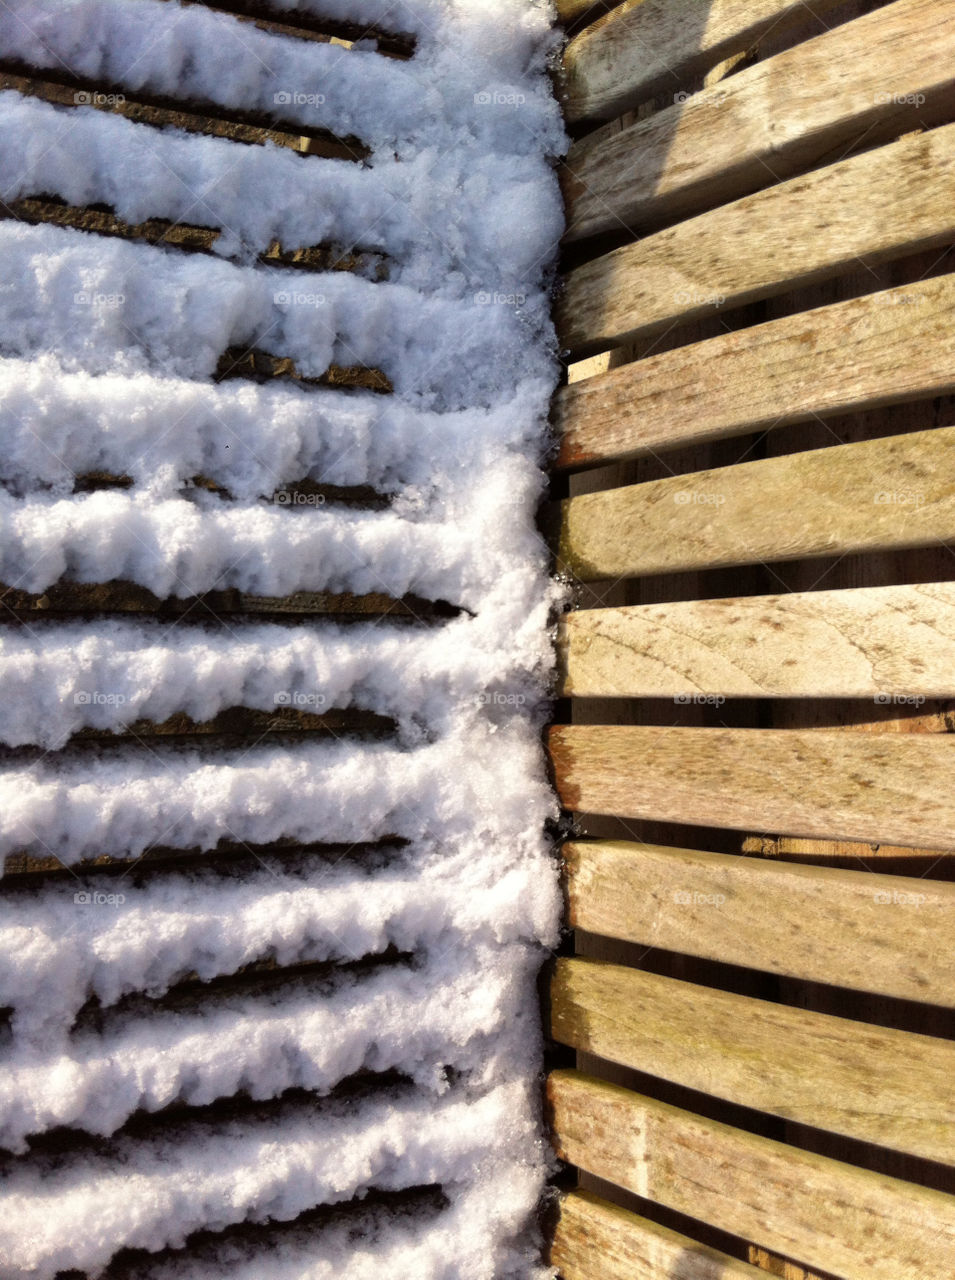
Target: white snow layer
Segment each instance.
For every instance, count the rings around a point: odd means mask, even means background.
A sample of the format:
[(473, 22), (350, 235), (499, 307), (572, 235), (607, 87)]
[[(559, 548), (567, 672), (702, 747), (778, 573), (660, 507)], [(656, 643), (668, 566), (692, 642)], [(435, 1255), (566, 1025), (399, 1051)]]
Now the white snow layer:
[[(554, 40), (548, 0), (272, 0), (272, 9), (413, 35), (411, 59), (384, 58), (370, 38), (350, 47), (294, 38), (179, 0), (9, 0), (0, 7), (0, 57), (85, 87), (74, 106), (55, 106), (27, 92), (0, 92), (0, 200), (40, 197), (108, 208), (128, 225), (161, 218), (215, 229), (213, 255), (7, 219), (0, 227), (0, 583), (22, 591), (127, 579), (165, 599), (230, 588), (262, 597), (319, 591), (416, 595), (460, 610), (430, 621), (253, 621), (194, 607), (179, 621), (132, 614), (1, 625), (0, 637), (0, 854), (59, 859), (59, 873), (0, 882), (0, 1280), (78, 1269), (94, 1278), (127, 1248), (144, 1280), (543, 1280), (533, 1220), (548, 1170), (538, 1105), (541, 1036), (533, 978), (559, 927), (556, 871), (543, 827), (555, 811), (538, 735), (552, 658), (548, 625), (556, 600), (533, 515), (542, 492), (548, 401), (557, 376), (547, 290), (563, 218), (552, 163), (565, 141), (546, 71)], [(371, 149), (363, 164), (150, 125), (97, 109), (92, 92), (187, 101), (194, 110), (259, 112), (292, 132), (322, 127)], [(183, 714), (199, 725), (234, 709), (374, 712), (395, 722), (386, 738), (286, 736), (230, 745), (144, 739), (142, 726)], [(229, 347), (290, 359), (303, 379), (362, 363), (386, 373), (394, 393), (334, 390), (295, 381), (213, 381)], [(263, 265), (258, 257), (277, 240), (286, 251), (322, 244), (384, 253), (388, 281)], [(369, 510), (316, 495), (302, 484), (375, 489), (384, 502)], [(129, 487), (90, 491), (83, 476), (126, 476)], [(190, 851), (185, 859), (136, 863), (151, 848)], [(408, 1191), (407, 1210), (393, 1209), (386, 1193)]]

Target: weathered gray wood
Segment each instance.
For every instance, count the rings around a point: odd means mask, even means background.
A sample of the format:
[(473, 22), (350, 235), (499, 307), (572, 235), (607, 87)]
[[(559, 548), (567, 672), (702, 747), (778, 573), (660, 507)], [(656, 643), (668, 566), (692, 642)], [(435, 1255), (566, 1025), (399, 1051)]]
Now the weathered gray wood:
[(754, 697), (865, 698), (889, 705), (919, 705), (928, 698), (955, 698), (955, 583), (945, 583), (688, 601), (573, 612), (561, 619), (558, 635), (562, 697)]
[(766, 1273), (610, 1203), (586, 1191), (578, 1190), (563, 1196), (560, 1201), (559, 1218), (550, 1247), (550, 1263), (557, 1267), (563, 1280), (765, 1280)]
[[(807, 13), (802, 0), (667, 0), (625, 0), (570, 41), (564, 53), (565, 86), (562, 96), (566, 118), (572, 123), (588, 120), (610, 120), (662, 91), (679, 91), (688, 81), (723, 60), (754, 45), (771, 27), (774, 31)], [(840, 0), (813, 0), (813, 12), (822, 15)]]
[(955, 1165), (955, 1097), (951, 1085), (955, 1068), (955, 1042), (776, 1004), (596, 960), (558, 958), (551, 984), (551, 1034), (560, 1043), (737, 1104), (887, 1148)]
[(948, 275), (818, 308), (656, 355), (568, 385), (556, 397), (554, 425), (561, 441), (557, 467), (575, 467), (637, 457), (757, 430), (770, 430), (801, 421), (941, 395), (955, 390), (955, 275)]
[(909, 137), (777, 185), (608, 253), (569, 272), (556, 312), (561, 343), (577, 359), (686, 321), (837, 275), (861, 259), (872, 264), (943, 244), (955, 237), (955, 124)]
[(557, 1071), (549, 1077), (548, 1094), (553, 1119), (556, 1148), (560, 1157), (639, 1195), (848, 1280), (949, 1280), (955, 1273), (955, 1197), (861, 1169), (720, 1124), (571, 1071)]
[(571, 811), (809, 837), (839, 838), (933, 849), (955, 849), (955, 741), (947, 735), (878, 734), (840, 730), (749, 730), (639, 726), (571, 725), (551, 728), (548, 741), (562, 805)]
[(569, 925), (596, 934), (815, 982), (830, 983), (899, 998), (955, 1008), (955, 883), (807, 866), (626, 842), (572, 842), (563, 847)]
[(638, 233), (651, 221), (680, 216), (723, 203), (787, 177), (843, 149), (865, 133), (867, 146), (948, 117), (955, 102), (955, 8), (946, 0), (897, 0), (866, 16), (847, 23), (754, 66), (620, 132), (581, 140), (570, 148), (563, 171), (570, 241), (625, 226)]
[(864, 551), (897, 550), (955, 540), (955, 426), (744, 463), (571, 498), (562, 503), (559, 549), (560, 568), (584, 581)]

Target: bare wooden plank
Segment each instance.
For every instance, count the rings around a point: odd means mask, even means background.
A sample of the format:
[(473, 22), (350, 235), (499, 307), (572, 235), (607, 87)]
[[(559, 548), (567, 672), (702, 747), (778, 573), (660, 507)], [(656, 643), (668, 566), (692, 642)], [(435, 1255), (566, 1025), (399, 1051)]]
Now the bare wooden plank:
[(955, 9), (945, 0), (898, 0), (743, 71), (617, 133), (579, 141), (570, 148), (563, 170), (563, 186), (568, 208), (568, 240), (626, 227), (637, 233), (651, 220), (677, 217), (720, 204), (790, 176), (866, 135), (867, 146), (896, 137), (903, 132), (948, 118), (955, 103), (955, 65), (950, 55), (955, 39)]
[(577, 359), (689, 320), (833, 277), (863, 259), (872, 264), (941, 245), (955, 237), (955, 124), (926, 133), (907, 136), (889, 145), (784, 182), (604, 255), (569, 272), (556, 311), (561, 344)]
[(847, 839), (934, 849), (955, 849), (955, 741), (947, 735), (879, 734), (841, 730), (749, 730), (639, 726), (570, 725), (550, 729), (549, 747), (562, 804), (571, 811), (763, 832), (781, 831), (793, 836)]
[(550, 1246), (550, 1263), (558, 1268), (564, 1280), (765, 1280), (765, 1272), (619, 1207), (585, 1190), (577, 1190), (561, 1197), (559, 1204), (559, 1217)]
[(578, 611), (562, 618), (558, 634), (562, 697), (670, 697), (686, 702), (695, 697), (773, 697), (840, 698), (867, 697), (883, 704), (920, 705), (928, 698), (955, 698), (955, 583), (944, 583), (701, 600)]
[(855, 1167), (726, 1126), (571, 1071), (558, 1071), (549, 1076), (548, 1091), (557, 1151), (560, 1157), (647, 1198), (848, 1280), (946, 1280), (955, 1273), (955, 1197)]
[[(571, 40), (564, 52), (565, 85), (562, 95), (565, 114), (569, 122), (609, 120), (664, 91), (675, 91), (721, 61), (754, 45), (771, 28), (776, 30), (808, 12), (802, 0), (647, 0), (626, 0)], [(840, 0), (814, 0), (813, 11), (818, 15), (835, 6)]]
[(568, 468), (633, 458), (757, 430), (770, 430), (815, 418), (938, 396), (955, 391), (955, 275), (947, 275), (804, 312), (669, 351), (572, 383), (561, 390), (555, 402), (554, 427), (561, 439), (557, 467)]
[(955, 884), (868, 872), (818, 868), (683, 849), (613, 841), (569, 842), (563, 849), (569, 925), (592, 933), (815, 982), (831, 983), (899, 998), (955, 1008)]
[(560, 568), (583, 582), (871, 550), (899, 550), (955, 540), (955, 426), (770, 458), (583, 495), (562, 502), (559, 544)]
[(947, 1164), (955, 1164), (955, 1099), (951, 1086), (955, 1064), (955, 1042), (777, 1004), (597, 960), (558, 958), (551, 984), (551, 1034), (560, 1043), (680, 1085), (783, 1118)]

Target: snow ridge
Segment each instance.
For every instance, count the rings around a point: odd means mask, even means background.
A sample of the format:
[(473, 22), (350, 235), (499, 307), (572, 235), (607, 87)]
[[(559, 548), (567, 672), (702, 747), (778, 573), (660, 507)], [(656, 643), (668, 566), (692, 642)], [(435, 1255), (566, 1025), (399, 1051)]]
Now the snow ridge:
[[(230, 589), (263, 598), (315, 591), (417, 597), (444, 605), (434, 619), (262, 621), (192, 607), (180, 620), (133, 614), (3, 623), (0, 643), (0, 857), (52, 859), (58, 870), (0, 878), (0, 1279), (112, 1275), (127, 1249), (142, 1280), (371, 1280), (544, 1280), (532, 1221), (548, 1172), (538, 1101), (541, 1042), (534, 978), (559, 929), (558, 880), (544, 825), (555, 812), (539, 739), (552, 663), (549, 624), (557, 598), (535, 523), (556, 362), (547, 291), (563, 217), (551, 160), (566, 144), (546, 70), (554, 39), (548, 0), (271, 0), (273, 8), (414, 35), (414, 57), (389, 60), (368, 39), (351, 48), (292, 38), (180, 0), (8, 0), (0, 9), (0, 58), (112, 93), (162, 97), (357, 137), (371, 152), (362, 164), (192, 133), (103, 112), (81, 94), (67, 107), (27, 92), (0, 92), (0, 197), (106, 207), (129, 226), (161, 218), (217, 230), (211, 255), (45, 224), (0, 223), (0, 583), (36, 595), (60, 583), (133, 582), (162, 600)], [(272, 733), (240, 743), (144, 737), (143, 728), (183, 717), (196, 726), (235, 711), (371, 712), (392, 722), (386, 735)], [(322, 244), (384, 253), (388, 280), (269, 266), (258, 260), (277, 240), (286, 251)], [(225, 352), (254, 350), (294, 365), (294, 377), (218, 381)], [(314, 385), (331, 367), (380, 369), (394, 389), (386, 394)], [(392, 1212), (387, 1194), (409, 1192), (411, 1209)], [(345, 505), (344, 489), (380, 496)]]

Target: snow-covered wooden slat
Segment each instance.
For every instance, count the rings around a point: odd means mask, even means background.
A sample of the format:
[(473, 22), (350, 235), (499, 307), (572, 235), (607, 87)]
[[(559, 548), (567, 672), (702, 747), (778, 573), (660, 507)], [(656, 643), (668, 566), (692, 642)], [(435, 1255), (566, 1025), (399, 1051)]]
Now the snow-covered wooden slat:
[(9, 89), (70, 109), (93, 109), (159, 128), (176, 128), (191, 133), (224, 138), (247, 145), (263, 145), (267, 143), (326, 158), (360, 161), (368, 156), (369, 150), (356, 137), (338, 138), (331, 131), (294, 122), (278, 123), (259, 112), (234, 109), (212, 102), (177, 101), (137, 89), (101, 83), (58, 70), (37, 72), (24, 64), (6, 59), (0, 61), (0, 91)]
[(955, 1197), (751, 1134), (568, 1070), (551, 1074), (548, 1084), (558, 1155), (645, 1198), (849, 1280), (923, 1280), (955, 1274)]
[[(733, 54), (755, 45), (770, 28), (775, 32), (798, 17), (806, 18), (804, 0), (689, 0), (625, 0), (570, 41), (562, 56), (566, 83), (562, 97), (566, 118), (571, 122), (609, 120), (661, 92), (679, 90), (690, 80)], [(820, 0), (812, 5), (815, 15), (822, 15), (839, 0)]]
[(764, 596), (732, 597), (580, 611), (564, 616), (559, 631), (563, 696), (688, 698), (696, 695), (732, 697), (863, 697), (883, 702), (955, 697), (955, 583), (935, 583)]
[(379, 52), (387, 56), (405, 59), (414, 55), (415, 37), (403, 33), (399, 27), (389, 30), (378, 24), (314, 14), (304, 6), (286, 8), (264, 0), (184, 0), (215, 11), (230, 14), (241, 20), (252, 22), (261, 29), (280, 34), (326, 42), (331, 42), (348, 47), (358, 41), (376, 41)]
[(358, 595), (346, 593), (299, 592), (282, 598), (254, 596), (231, 590), (211, 592), (200, 596), (172, 597), (161, 600), (146, 589), (127, 581), (88, 584), (62, 580), (42, 593), (30, 593), (0, 584), (0, 624), (65, 615), (110, 614), (156, 615), (171, 620), (188, 616), (191, 620), (210, 624), (224, 617), (273, 618), (285, 620), (315, 616), (329, 616), (342, 620), (384, 616), (419, 621), (452, 616), (458, 611), (411, 595), (400, 599), (381, 593)]
[(600, 232), (632, 229), (722, 203), (789, 176), (845, 149), (864, 134), (868, 146), (945, 118), (955, 101), (955, 71), (950, 54), (955, 35), (955, 9), (945, 0), (898, 0), (746, 70), (617, 133), (581, 140), (570, 149), (565, 163), (563, 184), (568, 206), (568, 240), (577, 240)]
[[(219, 227), (177, 222), (162, 218), (148, 219), (138, 223), (131, 223), (103, 209), (69, 204), (44, 198), (27, 197), (7, 201), (0, 205), (0, 219), (15, 219), (32, 225), (43, 223), (82, 230), (95, 234), (154, 244), (185, 252), (213, 253), (222, 233)], [(364, 251), (359, 248), (342, 249), (326, 244), (285, 250), (278, 241), (274, 241), (259, 259), (263, 265), (313, 271), (336, 270), (354, 271), (376, 280), (386, 279), (388, 271), (387, 259), (383, 253)]]
[(686, 321), (835, 276), (863, 259), (871, 265), (946, 243), (955, 236), (955, 124), (924, 134), (917, 134), (780, 184), (617, 249), (568, 272), (556, 314), (562, 344), (574, 358), (603, 350)]
[(955, 275), (948, 275), (818, 308), (652, 356), (565, 386), (555, 400), (554, 425), (562, 440), (557, 467), (570, 468), (641, 456), (756, 430), (769, 430), (817, 417), (878, 408), (893, 403), (937, 396), (955, 391)]
[(955, 1163), (955, 1102), (950, 1085), (955, 1065), (955, 1042), (777, 1004), (601, 961), (558, 958), (551, 986), (551, 1034), (560, 1043), (726, 1101), (884, 1147), (949, 1164)]
[(569, 902), (568, 924), (591, 933), (814, 982), (831, 983), (835, 976), (842, 987), (955, 1008), (955, 957), (950, 943), (955, 925), (955, 883), (788, 863), (619, 841), (575, 841), (564, 846), (565, 878)]
[(560, 797), (567, 810), (751, 831), (783, 831), (794, 836), (845, 839), (932, 849), (955, 849), (955, 742), (946, 734), (877, 734), (860, 731), (786, 730), (574, 725), (551, 728), (549, 742)]
[(560, 561), (563, 570), (582, 580), (615, 579), (668, 572), (856, 552), (896, 550), (955, 540), (955, 426), (785, 455), (578, 496), (562, 502)]
[(765, 1280), (765, 1272), (615, 1205), (585, 1190), (576, 1190), (562, 1196), (559, 1202), (559, 1214), (550, 1248), (550, 1263), (558, 1268), (563, 1280)]

